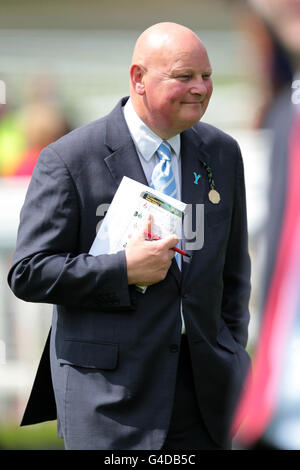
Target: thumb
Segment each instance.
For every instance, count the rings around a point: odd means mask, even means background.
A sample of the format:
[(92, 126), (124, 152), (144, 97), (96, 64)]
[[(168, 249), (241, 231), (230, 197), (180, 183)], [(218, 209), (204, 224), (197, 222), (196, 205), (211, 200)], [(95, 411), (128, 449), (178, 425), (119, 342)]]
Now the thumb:
[(165, 238), (160, 241), (162, 247), (167, 248), (165, 249), (170, 249), (176, 246), (179, 242), (179, 238), (175, 234), (171, 234), (171, 235)]

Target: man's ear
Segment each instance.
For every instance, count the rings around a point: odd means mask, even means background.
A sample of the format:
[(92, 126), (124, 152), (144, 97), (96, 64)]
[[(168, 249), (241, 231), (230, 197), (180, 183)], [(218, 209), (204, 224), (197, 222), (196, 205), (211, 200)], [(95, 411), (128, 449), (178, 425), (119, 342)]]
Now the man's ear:
[(144, 75), (145, 71), (144, 69), (141, 65), (137, 64), (132, 64), (130, 68), (130, 77), (132, 86), (136, 93), (140, 95), (144, 95), (145, 91), (144, 80)]

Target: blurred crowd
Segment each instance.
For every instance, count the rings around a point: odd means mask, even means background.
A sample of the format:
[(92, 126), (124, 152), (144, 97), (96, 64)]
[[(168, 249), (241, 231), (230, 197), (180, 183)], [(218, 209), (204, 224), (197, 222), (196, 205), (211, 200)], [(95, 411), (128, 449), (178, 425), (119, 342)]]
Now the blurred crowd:
[(270, 184), (268, 195), (268, 215), (264, 232), (266, 251), (262, 281), (262, 298), (260, 310), (260, 327), (253, 360), (253, 369), (245, 384), (245, 388), (233, 425), (233, 433), (240, 427), (237, 436), (237, 441), (243, 448), (258, 449), (278, 449), (293, 450), (300, 449), (300, 375), (299, 371), (300, 349), (300, 175), (300, 95), (298, 90), (300, 73), (300, 0), (248, 0), (250, 9), (244, 25), (248, 30), (251, 42), (256, 51), (257, 70), (264, 99), (260, 107), (256, 124), (259, 128), (269, 128), (272, 132), (272, 151), (269, 168)]
[(48, 78), (43, 76), (34, 78), (30, 84), (24, 106), (22, 109), (12, 107), (9, 102), (1, 106), (0, 123), (0, 176), (4, 177), (19, 176), (30, 176), (32, 172), (39, 154), (42, 149), (71, 130), (66, 117), (57, 102), (55, 88), (54, 84)]

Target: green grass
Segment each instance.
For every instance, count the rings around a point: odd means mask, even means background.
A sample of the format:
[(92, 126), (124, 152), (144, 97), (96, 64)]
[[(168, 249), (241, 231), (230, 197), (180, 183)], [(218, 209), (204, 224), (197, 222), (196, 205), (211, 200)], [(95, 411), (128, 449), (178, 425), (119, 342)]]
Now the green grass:
[(0, 450), (45, 450), (49, 449), (54, 450), (64, 450), (64, 444), (63, 440), (56, 436), (56, 421), (49, 422), (28, 426), (20, 427), (14, 424), (0, 425)]

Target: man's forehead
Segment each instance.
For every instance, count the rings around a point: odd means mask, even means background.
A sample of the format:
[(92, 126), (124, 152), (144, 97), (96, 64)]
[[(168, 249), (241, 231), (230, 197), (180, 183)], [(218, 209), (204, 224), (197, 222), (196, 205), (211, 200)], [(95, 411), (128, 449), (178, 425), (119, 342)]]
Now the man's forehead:
[(184, 29), (177, 38), (171, 34), (161, 35), (153, 34), (147, 35), (143, 40), (139, 42), (139, 54), (138, 61), (142, 63), (148, 69), (153, 67), (159, 69), (170, 70), (174, 68), (183, 67), (193, 68), (199, 70), (205, 69), (209, 71), (211, 67), (208, 55), (205, 46), (198, 36), (191, 31)]
[(197, 53), (186, 52), (177, 54), (174, 58), (170, 58), (169, 65), (170, 69), (174, 70), (179, 69), (204, 69), (211, 70), (211, 65), (208, 56), (206, 52), (201, 54)]

